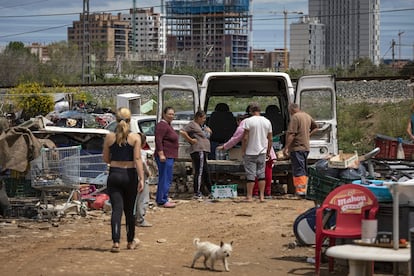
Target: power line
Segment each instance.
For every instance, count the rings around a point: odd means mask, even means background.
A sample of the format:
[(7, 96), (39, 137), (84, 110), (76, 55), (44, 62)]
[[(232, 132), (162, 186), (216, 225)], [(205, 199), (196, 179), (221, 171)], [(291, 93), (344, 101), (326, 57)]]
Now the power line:
[[(65, 13), (43, 14), (19, 15), (0, 15), (0, 19), (3, 18), (26, 18), (43, 17), (64, 16), (68, 16), (81, 14), (78, 12), (72, 12), (70, 13)], [(72, 23), (62, 25), (49, 27), (35, 30), (18, 33), (5, 35), (0, 35), (0, 39), (10, 37), (18, 36), (26, 34), (36, 33), (53, 29), (56, 29), (70, 26)], [(253, 17), (252, 21), (255, 22), (275, 20), (284, 20), (284, 16), (269, 16), (269, 18), (258, 18)], [(340, 14), (327, 15), (317, 16), (319, 17), (338, 16), (349, 15), (366, 14), (370, 12), (353, 11), (352, 13)], [(414, 8), (404, 8), (402, 9), (393, 9), (380, 11), (379, 13), (391, 13), (414, 10)], [(128, 11), (131, 9), (115, 9), (117, 10), (112, 10), (96, 11), (92, 13), (104, 13), (113, 12)], [(45, 2), (49, 0), (43, 0), (41, 1), (36, 1), (24, 4), (21, 4), (20, 6), (28, 5), (41, 2)], [(302, 16), (292, 16), (288, 19), (298, 19)], [(5, 8), (14, 7), (18, 7), (19, 5), (16, 5), (7, 7)], [(143, 9), (151, 7), (140, 7)], [(262, 42), (256, 40), (255, 43)], [(159, 6), (151, 6), (154, 7), (161, 7)], [(413, 45), (406, 45), (410, 47)], [(267, 42), (262, 41), (267, 44)]]
[(17, 7), (28, 6), (30, 5), (39, 3), (43, 2), (47, 2), (50, 0), (39, 0), (41, 1), (37, 1), (26, 3), (18, 4), (10, 6), (6, 6), (0, 7), (0, 10), (5, 9), (15, 8)]
[[(361, 12), (360, 10), (356, 10), (351, 12), (346, 13), (334, 14), (325, 15), (321, 15), (315, 16), (319, 18), (330, 17), (348, 16), (355, 15), (374, 14), (377, 12)], [(257, 21), (284, 20), (284, 16), (279, 17), (275, 17), (269, 16), (270, 17), (260, 18), (254, 18), (253, 16), (253, 21)], [(383, 13), (397, 12), (406, 11), (414, 11), (414, 7), (412, 8), (397, 9), (389, 10), (379, 11), (380, 14)], [(294, 16), (290, 17), (287, 18), (291, 19), (297, 19), (302, 17), (300, 16)]]
[(53, 29), (56, 29), (70, 26), (73, 24), (66, 24), (58, 26), (57, 26), (45, 28), (43, 29), (34, 30), (25, 32), (18, 33), (6, 35), (2, 35), (1, 34), (0, 39), (8, 37), (12, 37), (21, 35), (33, 33), (45, 31)]
[[(20, 18), (43, 17), (56, 16), (75, 15), (81, 13), (79, 12), (72, 12), (70, 13), (65, 13), (43, 14), (38, 14), (16, 15), (0, 15), (0, 18)], [(362, 12), (358, 10), (357, 10), (351, 13), (347, 13), (327, 15), (317, 16), (320, 17), (337, 16), (350, 15), (365, 14), (369, 14), (373, 12)], [(413, 8), (396, 9), (386, 10), (381, 11), (378, 13), (387, 13), (394, 12), (409, 11), (414, 10), (414, 6)], [(125, 9), (118, 9), (110, 10), (94, 11), (90, 13), (106, 13), (111, 12), (130, 11), (130, 7)], [(279, 19), (279, 15), (275, 17), (267, 18), (261, 18), (263, 19), (257, 18), (255, 20), (253, 16), (253, 20), (263, 21), (270, 20), (283, 20), (284, 18), (282, 15)], [(158, 6), (144, 7), (140, 7), (141, 9), (145, 9), (153, 7), (158, 8), (156, 7), (161, 7), (159, 4)], [(301, 18), (297, 16), (293, 17), (288, 17), (293, 19), (297, 18)], [(47, 1), (49, 0), (45, 0), (43, 1)]]
[(81, 13), (79, 12), (74, 12), (70, 13), (66, 13), (50, 14), (41, 14), (23, 15), (0, 15), (0, 18), (26, 18), (43, 17), (47, 17), (64, 16), (77, 15)]
[[(76, 15), (82, 13), (80, 12), (73, 12), (69, 13), (64, 13), (44, 14), (37, 14), (17, 15), (0, 15), (0, 18), (25, 18), (40, 17), (44, 17), (63, 16)], [(127, 8), (123, 9), (118, 9), (110, 10), (96, 11), (90, 12), (91, 14), (96, 13), (105, 13), (114, 12), (129, 11), (130, 9), (131, 8)], [(141, 9), (145, 9), (150, 8), (152, 7), (141, 7)], [(151, 6), (154, 7), (161, 7), (159, 6)]]

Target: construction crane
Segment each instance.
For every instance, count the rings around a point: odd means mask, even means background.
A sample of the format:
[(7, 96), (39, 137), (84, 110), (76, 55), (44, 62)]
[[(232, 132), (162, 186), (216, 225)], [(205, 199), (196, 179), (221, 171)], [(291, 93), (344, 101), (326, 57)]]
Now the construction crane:
[(283, 12), (276, 11), (272, 11), (270, 12), (274, 14), (283, 13), (284, 17), (284, 70), (287, 71), (288, 67), (288, 62), (287, 45), (287, 34), (288, 30), (287, 24), (288, 14), (297, 14), (301, 15), (304, 13), (301, 11), (288, 11), (285, 9), (284, 8)]

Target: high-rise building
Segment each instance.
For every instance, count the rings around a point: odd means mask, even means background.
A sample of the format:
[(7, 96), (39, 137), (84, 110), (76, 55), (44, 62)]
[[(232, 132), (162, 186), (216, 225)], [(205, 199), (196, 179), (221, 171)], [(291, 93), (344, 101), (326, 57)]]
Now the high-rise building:
[[(122, 20), (121, 13), (115, 16), (108, 13), (103, 13), (101, 14), (92, 14), (88, 15), (80, 14), (80, 21), (74, 21), (71, 27), (68, 28), (68, 41), (77, 45), (80, 50), (84, 48), (84, 43), (89, 42), (90, 54), (94, 55), (98, 60), (109, 61), (115, 61), (119, 57), (128, 57), (128, 38), (130, 30), (129, 23), (130, 22)], [(88, 35), (88, 39), (84, 38)]]
[(290, 24), (290, 57), (289, 68), (316, 71), (325, 69), (325, 26), (319, 22), (317, 18), (310, 18), (307, 16), (303, 16), (296, 22)]
[(217, 0), (213, 1), (205, 0), (171, 0), (165, 2), (165, 17), (167, 29), (167, 52), (170, 58), (174, 59), (175, 63), (181, 62), (204, 69), (215, 70), (223, 70), (228, 63), (231, 68), (245, 68), (250, 66), (249, 61), (249, 38), (251, 30), (251, 18), (249, 9), (251, 0)]
[(129, 22), (131, 27), (131, 31), (129, 35), (129, 50), (131, 58), (143, 60), (150, 59), (158, 59), (161, 55), (165, 54), (166, 49), (164, 28), (161, 23), (161, 18), (160, 13), (154, 13), (154, 8), (144, 9), (135, 9), (135, 13), (132, 8), (129, 14), (122, 14), (122, 20)]
[(325, 25), (326, 32), (325, 39), (325, 65), (328, 67), (336, 67), (338, 66), (347, 67), (353, 63), (356, 59), (363, 58), (369, 58), (374, 64), (378, 65), (380, 61), (379, 18), (380, 0), (309, 0), (309, 16), (318, 18), (321, 23)]

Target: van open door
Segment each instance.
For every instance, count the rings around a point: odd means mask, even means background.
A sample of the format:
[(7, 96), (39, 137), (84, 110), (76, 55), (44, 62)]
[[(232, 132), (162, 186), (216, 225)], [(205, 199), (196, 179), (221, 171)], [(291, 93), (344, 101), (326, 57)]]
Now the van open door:
[(319, 127), (319, 131), (315, 132), (311, 137), (309, 159), (320, 159), (325, 157), (329, 154), (338, 154), (337, 127), (336, 98), (336, 92), (335, 77), (332, 75), (310, 75), (299, 78), (296, 87), (295, 101), (300, 107), (300, 109), (310, 114), (317, 123)]
[[(169, 106), (174, 108), (175, 112), (175, 118), (172, 123), (173, 128), (178, 132), (181, 129), (192, 120), (195, 113), (199, 108), (199, 98), (198, 85), (196, 80), (193, 76), (185, 75), (175, 75), (165, 74), (160, 76), (158, 87), (158, 95), (157, 122), (161, 120), (164, 108)], [(179, 142), (179, 155), (178, 159), (191, 159), (188, 151), (189, 145), (179, 134), (180, 139)]]

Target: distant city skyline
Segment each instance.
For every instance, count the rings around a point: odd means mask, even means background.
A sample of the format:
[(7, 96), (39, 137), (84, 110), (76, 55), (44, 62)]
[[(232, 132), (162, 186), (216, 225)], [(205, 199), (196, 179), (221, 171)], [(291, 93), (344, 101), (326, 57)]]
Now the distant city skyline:
[[(54, 42), (67, 41), (67, 28), (72, 25), (72, 22), (78, 20), (83, 8), (83, 0), (70, 1), (64, 0), (22, 0), (8, 1), (0, 0), (0, 46), (5, 46), (12, 41), (20, 41), (26, 44), (36, 43), (47, 44)], [(263, 49), (267, 50), (280, 49), (284, 48), (284, 18), (283, 11), (287, 10), (288, 28), (291, 22), (296, 22), (301, 15), (294, 12), (300, 12), (304, 15), (308, 15), (308, 0), (253, 0), (251, 9), (253, 17), (252, 32), (252, 48), (257, 49)], [(380, 19), (380, 39), (381, 59), (392, 59), (392, 49), (391, 45), (393, 40), (397, 44), (394, 48), (394, 59), (409, 59), (414, 60), (414, 26), (413, 22), (414, 14), (414, 1), (400, 0), (381, 0)], [(89, 0), (90, 13), (105, 12), (114, 14), (121, 13), (129, 13), (134, 1), (126, 0), (101, 0), (97, 1)], [(153, 1), (146, 0), (137, 2), (137, 8), (147, 8), (154, 7), (156, 12), (160, 12), (161, 0)], [(289, 37), (287, 43), (289, 49)]]

